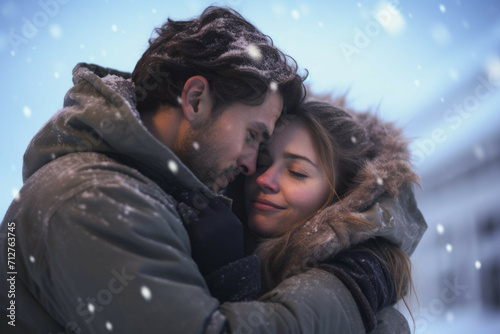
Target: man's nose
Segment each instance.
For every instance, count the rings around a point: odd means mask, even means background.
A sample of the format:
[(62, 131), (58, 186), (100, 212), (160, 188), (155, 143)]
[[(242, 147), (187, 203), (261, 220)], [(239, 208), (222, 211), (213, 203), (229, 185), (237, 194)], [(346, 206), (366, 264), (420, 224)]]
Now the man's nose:
[(250, 148), (243, 152), (241, 156), (238, 160), (237, 162), (240, 169), (243, 174), (248, 176), (254, 174), (256, 170), (256, 164), (258, 153), (258, 147), (256, 148)]

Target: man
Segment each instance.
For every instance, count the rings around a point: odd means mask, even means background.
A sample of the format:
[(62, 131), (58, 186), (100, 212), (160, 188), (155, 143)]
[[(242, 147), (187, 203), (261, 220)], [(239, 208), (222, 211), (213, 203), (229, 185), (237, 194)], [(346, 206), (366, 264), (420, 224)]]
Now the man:
[[(211, 264), (203, 275), (191, 256), (190, 225), (184, 226), (174, 198), (175, 189), (196, 189), (218, 200), (214, 193), (223, 189), (238, 173), (253, 174), (259, 144), (273, 132), (275, 122), (283, 109), (292, 107), (303, 98), (303, 85), (294, 62), (277, 50), (269, 39), (234, 11), (209, 7), (199, 18), (188, 21), (169, 21), (160, 29), (131, 75), (93, 65), (79, 64), (74, 69), (74, 87), (65, 95), (64, 106), (34, 137), (25, 154), (23, 170), (24, 185), (17, 200), (11, 205), (1, 226), (2, 240), (1, 306), (8, 319), (2, 319), (1, 332), (14, 333), (206, 333), (363, 332), (364, 327), (354, 300), (347, 290), (339, 294), (338, 281), (334, 276), (317, 269), (292, 277), (258, 301), (220, 304), (210, 293), (204, 276), (240, 257), (231, 253), (221, 262)], [(219, 239), (223, 243), (237, 235), (239, 229), (228, 225), (228, 234)], [(7, 269), (8, 245), (16, 252), (12, 269)], [(14, 244), (7, 244), (11, 235), (16, 235)]]

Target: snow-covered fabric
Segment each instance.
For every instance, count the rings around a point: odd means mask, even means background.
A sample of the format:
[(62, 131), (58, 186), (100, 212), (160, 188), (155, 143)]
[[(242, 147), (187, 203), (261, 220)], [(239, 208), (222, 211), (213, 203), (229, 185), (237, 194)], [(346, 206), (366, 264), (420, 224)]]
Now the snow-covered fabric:
[(261, 294), (260, 261), (256, 255), (251, 255), (230, 263), (222, 267), (205, 277), (210, 293), (222, 303), (227, 302), (237, 302), (257, 300)]
[[(207, 285), (190, 255), (191, 248), (188, 236), (176, 209), (177, 202), (167, 193), (171, 185), (207, 190), (169, 149), (154, 138), (141, 123), (134, 106), (134, 88), (127, 74), (87, 64), (78, 64), (74, 70), (74, 84), (65, 97), (64, 106), (35, 136), (27, 148), (24, 159), (23, 176), (25, 183), (6, 214), (0, 229), (0, 279), (1, 333), (103, 333), (111, 331), (117, 333), (212, 333), (235, 332), (272, 333), (360, 333), (364, 331), (363, 323), (354, 300), (343, 284), (334, 276), (322, 270), (314, 269), (286, 280), (275, 289), (257, 301), (220, 304), (209, 292)], [(9, 222), (15, 222), (16, 280), (16, 327), (5, 328), (9, 286), (7, 266), (7, 242)]]
[(381, 262), (377, 256), (370, 252), (366, 252), (347, 251), (341, 253), (337, 256), (326, 263), (321, 264), (317, 267), (326, 270), (336, 275), (348, 289), (354, 297), (360, 311), (367, 333), (372, 332), (377, 326), (376, 313), (396, 302), (396, 294), (392, 277), (385, 264)]

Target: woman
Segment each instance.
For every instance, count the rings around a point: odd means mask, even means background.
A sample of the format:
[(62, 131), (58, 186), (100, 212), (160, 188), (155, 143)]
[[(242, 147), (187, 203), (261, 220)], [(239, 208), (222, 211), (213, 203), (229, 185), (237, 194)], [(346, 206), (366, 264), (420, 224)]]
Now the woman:
[[(324, 102), (306, 102), (290, 113), (282, 117), (271, 140), (261, 150), (257, 163), (257, 172), (245, 179), (244, 206), (233, 187), (234, 205), (247, 229), (247, 248), (259, 256), (262, 269), (263, 287), (265, 291), (271, 290), (287, 277), (314, 266), (328, 270), (341, 277), (343, 273), (325, 263), (335, 263), (350, 266), (362, 265), (367, 253), (375, 256), (386, 269), (374, 272), (381, 276), (383, 272), (389, 273), (395, 294), (392, 303), (404, 297), (411, 286), (411, 267), (409, 258), (426, 228), (426, 224), (415, 204), (411, 187), (418, 179), (411, 167), (407, 141), (393, 124), (383, 122), (373, 114), (348, 112)], [(367, 330), (374, 325), (374, 317), (367, 320)], [(343, 256), (342, 250), (350, 249), (349, 256)], [(343, 282), (349, 284), (349, 277)]]

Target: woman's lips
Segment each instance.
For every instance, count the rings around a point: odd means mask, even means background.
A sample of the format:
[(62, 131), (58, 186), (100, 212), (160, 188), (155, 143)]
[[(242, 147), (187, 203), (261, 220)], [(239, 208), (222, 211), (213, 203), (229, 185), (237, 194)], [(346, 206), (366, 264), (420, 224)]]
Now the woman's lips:
[(262, 211), (274, 211), (281, 210), (285, 209), (285, 208), (270, 201), (264, 199), (260, 199), (258, 198), (252, 201), (253, 208)]

